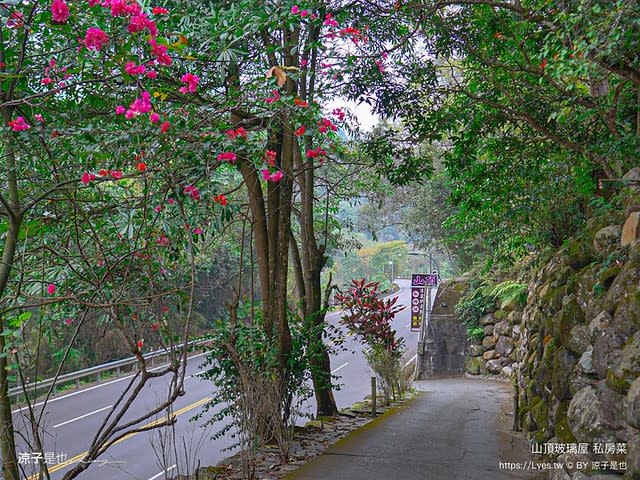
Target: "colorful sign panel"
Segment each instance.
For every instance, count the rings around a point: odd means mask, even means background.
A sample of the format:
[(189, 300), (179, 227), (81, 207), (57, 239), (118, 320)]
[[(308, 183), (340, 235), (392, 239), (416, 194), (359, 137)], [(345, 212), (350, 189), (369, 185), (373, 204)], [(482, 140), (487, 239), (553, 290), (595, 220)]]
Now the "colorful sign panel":
[(437, 286), (438, 280), (438, 276), (435, 274), (412, 274), (412, 287), (433, 287)]
[(419, 331), (423, 315), (423, 310), (425, 302), (425, 287), (411, 287), (411, 331)]

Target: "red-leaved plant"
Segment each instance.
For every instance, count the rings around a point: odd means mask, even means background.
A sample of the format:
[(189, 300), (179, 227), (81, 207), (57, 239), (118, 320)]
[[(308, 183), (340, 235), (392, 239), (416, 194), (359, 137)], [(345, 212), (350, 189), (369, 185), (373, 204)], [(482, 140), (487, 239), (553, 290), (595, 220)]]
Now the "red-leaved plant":
[(390, 327), (396, 314), (405, 308), (397, 305), (398, 297), (384, 299), (379, 297), (379, 282), (368, 282), (364, 279), (358, 280), (354, 279), (346, 292), (337, 294), (336, 299), (342, 307), (345, 313), (341, 318), (341, 322), (358, 337), (371, 346), (380, 346), (393, 353), (399, 352), (401, 346), (395, 335), (395, 331)]

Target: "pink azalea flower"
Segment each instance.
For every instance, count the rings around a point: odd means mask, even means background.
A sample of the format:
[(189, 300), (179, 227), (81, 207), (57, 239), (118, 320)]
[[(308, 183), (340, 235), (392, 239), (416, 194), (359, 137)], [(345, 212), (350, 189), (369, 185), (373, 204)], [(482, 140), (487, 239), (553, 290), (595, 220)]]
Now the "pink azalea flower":
[(273, 173), (271, 173), (269, 169), (264, 169), (260, 172), (262, 172), (263, 180), (268, 181), (274, 182), (278, 182), (284, 177), (283, 172), (279, 170)]
[(157, 214), (158, 213), (162, 210), (162, 206), (160, 205), (159, 205), (155, 207), (154, 210)]
[(184, 188), (183, 193), (185, 193), (185, 195), (189, 195), (193, 200), (198, 201), (201, 199), (199, 191), (194, 185), (189, 185)]
[(72, 321), (72, 319), (71, 318), (67, 318), (66, 320), (65, 318), (65, 323), (67, 326), (71, 325)]
[(158, 113), (154, 112), (150, 115), (150, 121), (151, 123), (155, 123), (159, 122), (160, 118), (160, 116)]
[(11, 127), (13, 131), (22, 131), (29, 130), (27, 129), (32, 128), (27, 124), (25, 120), (22, 116), (18, 116), (15, 120), (10, 121), (7, 123), (9, 127)]
[(85, 37), (84, 44), (88, 50), (92, 50), (93, 49), (97, 51), (108, 44), (109, 39), (105, 32), (98, 28), (92, 27), (87, 30)]
[(188, 84), (180, 88), (180, 93), (188, 93), (188, 92), (192, 93), (196, 91), (198, 82), (199, 82), (199, 77), (190, 73), (185, 73), (181, 78), (181, 82)]
[(270, 104), (281, 99), (280, 94), (278, 90), (275, 90), (271, 93), (273, 93), (273, 96), (266, 99), (265, 100), (266, 103)]
[(130, 18), (130, 22), (127, 28), (129, 33), (135, 33), (140, 32), (144, 30), (148, 30), (151, 36), (154, 37), (158, 34), (157, 28), (155, 22), (149, 19), (146, 14), (142, 13), (138, 13)]
[(162, 133), (166, 133), (170, 126), (170, 122), (166, 121), (164, 121), (161, 125), (161, 129), (160, 129)]
[(54, 22), (59, 23), (64, 23), (68, 20), (69, 16), (69, 8), (67, 4), (62, 0), (53, 0), (51, 5), (51, 9), (52, 15)]
[(150, 79), (155, 79), (157, 76), (157, 72), (152, 70), (150, 70), (146, 72), (146, 76)]
[(156, 238), (156, 243), (160, 246), (166, 246), (169, 244), (169, 240), (164, 234), (160, 234), (162, 235), (157, 239)]
[(291, 9), (291, 13), (294, 14), (294, 15), (299, 13), (299, 7), (296, 5), (294, 5)]
[(45, 77), (41, 82), (42, 85), (47, 85), (53, 82), (53, 80), (51, 78), (47, 77)]
[(111, 0), (111, 15), (114, 17), (123, 16), (127, 15), (127, 5), (125, 1), (126, 0)]
[(36, 120), (42, 123), (44, 123), (44, 119), (42, 115), (40, 114), (35, 114), (34, 116)]
[(227, 161), (231, 163), (235, 163), (237, 159), (237, 157), (235, 153), (231, 152), (225, 152), (218, 155), (217, 158), (218, 161)]
[(124, 106), (118, 105), (115, 110), (116, 114), (119, 115), (125, 114), (126, 110)]
[(158, 64), (162, 64), (167, 66), (171, 65), (172, 61), (171, 57), (167, 53), (167, 46), (160, 44), (159, 45), (154, 37), (148, 42), (152, 47), (152, 54), (156, 57), (156, 61)]
[(330, 26), (337, 27), (339, 26), (338, 22), (334, 19), (333, 19), (331, 14), (327, 13), (325, 17), (324, 25), (326, 26)]
[(49, 295), (53, 295), (55, 293), (56, 287), (54, 284), (49, 284), (47, 288), (47, 292)]
[(309, 16), (309, 12), (306, 10), (302, 10), (304, 11), (300, 12), (300, 16), (303, 18), (307, 16), (308, 14)]
[(151, 96), (148, 91), (144, 91), (141, 97), (136, 99), (133, 103), (130, 104), (129, 108), (126, 113), (126, 118), (131, 118), (136, 115), (150, 112), (152, 108), (151, 100)]
[(152, 9), (152, 13), (155, 15), (164, 14), (168, 14), (169, 12), (168, 10), (162, 7), (159, 7), (157, 6)]
[(194, 234), (199, 235), (203, 234), (203, 230), (200, 228), (194, 228), (193, 231)]
[(326, 155), (327, 152), (320, 147), (318, 147), (314, 150), (308, 150), (306, 153), (306, 157), (309, 158), (317, 158), (320, 156)]
[(142, 74), (146, 71), (146, 69), (145, 65), (136, 65), (136, 63), (132, 61), (130, 61), (125, 65), (125, 69), (126, 73), (132, 76), (136, 76)]
[(85, 184), (86, 185), (88, 185), (91, 181), (96, 179), (96, 176), (87, 172), (84, 172), (81, 178), (81, 182)]
[(173, 204), (175, 200), (173, 198), (169, 198), (167, 201), (168, 204), (171, 205)]
[(112, 178), (118, 180), (122, 178), (123, 174), (121, 171), (112, 171), (111, 174)]

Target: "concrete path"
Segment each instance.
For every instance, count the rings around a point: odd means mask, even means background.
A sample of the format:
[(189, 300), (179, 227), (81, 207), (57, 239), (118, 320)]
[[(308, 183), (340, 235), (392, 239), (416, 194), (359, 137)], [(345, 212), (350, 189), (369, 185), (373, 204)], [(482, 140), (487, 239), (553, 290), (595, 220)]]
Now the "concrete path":
[(510, 385), (500, 382), (459, 377), (416, 382), (415, 387), (424, 392), (419, 397), (389, 414), (383, 416), (344, 438), (310, 463), (293, 472), (286, 478), (298, 480), (322, 480), (329, 479), (362, 480), (492, 480), (527, 478), (545, 478), (538, 472), (519, 472), (500, 467), (500, 462), (525, 462), (530, 460), (526, 443), (520, 435), (514, 435), (510, 430), (513, 422)]

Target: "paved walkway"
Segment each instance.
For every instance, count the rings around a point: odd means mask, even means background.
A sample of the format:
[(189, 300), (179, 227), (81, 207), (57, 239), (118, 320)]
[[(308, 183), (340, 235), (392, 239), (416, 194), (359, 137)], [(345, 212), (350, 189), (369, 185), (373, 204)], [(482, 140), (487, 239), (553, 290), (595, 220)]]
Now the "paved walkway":
[(526, 473), (501, 469), (499, 462), (526, 462), (529, 458), (525, 441), (510, 431), (512, 424), (512, 399), (510, 385), (500, 382), (459, 377), (416, 382), (415, 387), (424, 393), (395, 412), (381, 417), (344, 438), (310, 463), (293, 472), (286, 478), (296, 480), (486, 480), (545, 478), (539, 474)]

